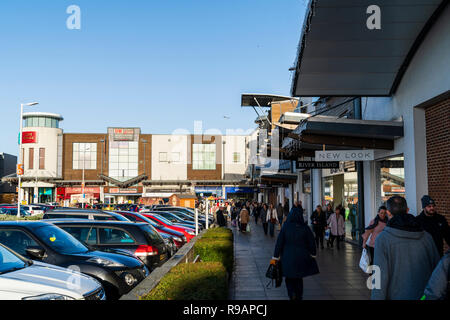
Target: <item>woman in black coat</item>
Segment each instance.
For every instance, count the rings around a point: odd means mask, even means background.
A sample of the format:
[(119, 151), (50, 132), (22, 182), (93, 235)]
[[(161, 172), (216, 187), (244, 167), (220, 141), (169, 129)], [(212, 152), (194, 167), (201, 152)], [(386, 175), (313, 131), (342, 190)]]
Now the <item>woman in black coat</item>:
[(281, 264), (282, 274), (285, 278), (288, 294), (291, 300), (302, 300), (303, 294), (303, 278), (309, 276), (314, 275), (319, 273), (318, 266), (314, 258), (316, 254), (316, 249), (314, 236), (311, 230), (305, 223), (302, 215), (292, 212), (288, 217), (279, 234), (271, 264), (276, 264), (281, 257)]
[(316, 247), (318, 248), (320, 242), (321, 248), (322, 249), (324, 249), (323, 241), (324, 239), (324, 235), (325, 229), (327, 225), (326, 213), (322, 210), (322, 206), (318, 205), (313, 213), (310, 218), (315, 236)]

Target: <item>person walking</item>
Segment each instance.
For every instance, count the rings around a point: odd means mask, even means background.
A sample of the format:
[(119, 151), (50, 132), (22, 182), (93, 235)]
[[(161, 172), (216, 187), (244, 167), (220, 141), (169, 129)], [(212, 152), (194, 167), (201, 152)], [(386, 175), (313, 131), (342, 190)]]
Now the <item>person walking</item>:
[(285, 201), (283, 207), (284, 221), (286, 221), (288, 216), (290, 212), (289, 203), (288, 199), (285, 199)]
[(402, 197), (398, 196), (394, 196), (389, 198), (386, 204), (388, 217), (389, 221), (383, 231), (380, 233), (375, 241), (374, 256), (374, 265), (378, 267), (378, 271), (373, 276), (375, 280), (375, 286), (372, 287), (371, 300), (417, 300), (421, 298), (428, 281), (431, 276), (433, 271), (439, 262), (440, 258), (432, 237), (428, 232), (424, 231), (422, 227), (415, 216), (408, 214), (408, 209), (406, 200)]
[(236, 203), (233, 203), (231, 209), (231, 223), (233, 227), (235, 227), (237, 226), (236, 222), (238, 214), (239, 213), (237, 208), (235, 204)]
[(263, 229), (266, 236), (268, 232), (268, 221), (267, 223), (268, 208), (267, 204), (264, 203), (262, 206), (261, 211), (261, 219), (263, 227)]
[(377, 237), (385, 227), (388, 221), (388, 218), (386, 214), (386, 206), (380, 206), (376, 217), (370, 221), (369, 226), (365, 228), (365, 232), (362, 234), (363, 244), (363, 248), (366, 248), (368, 250), (370, 259), (370, 265), (373, 265), (374, 251), (375, 241)]
[(330, 217), (327, 222), (330, 228), (331, 234), (331, 240), (330, 245), (332, 249), (334, 245), (334, 240), (337, 239), (337, 249), (340, 250), (340, 242), (342, 237), (345, 233), (345, 224), (343, 216), (343, 208), (339, 205), (335, 210), (335, 211)]
[(283, 217), (284, 213), (282, 204), (280, 202), (277, 206), (276, 210), (277, 212), (277, 216), (280, 227), (281, 229), (283, 222)]
[[(326, 209), (325, 213), (326, 215), (326, 221), (328, 221), (331, 216), (334, 212), (331, 203), (328, 203)], [(327, 248), (331, 247), (331, 238), (330, 236), (327, 240)]]
[(283, 226), (277, 240), (271, 264), (281, 263), (281, 268), (282, 276), (285, 277), (286, 285), (290, 300), (303, 300), (303, 278), (314, 275), (319, 273), (319, 269), (315, 259), (316, 251), (314, 236), (311, 230), (304, 221), (303, 216), (296, 212), (291, 212)]
[(253, 215), (254, 215), (255, 223), (256, 225), (258, 222), (258, 220), (260, 216), (261, 209), (261, 205), (259, 203), (255, 203)]
[(219, 227), (226, 227), (227, 225), (227, 223), (223, 213), (224, 211), (224, 207), (221, 206), (221, 208), (220, 206), (218, 211), (217, 209), (216, 215), (217, 223)]
[(240, 228), (241, 232), (245, 233), (247, 228), (247, 225), (249, 221), (249, 212), (245, 206), (241, 209), (240, 214)]
[(315, 210), (310, 217), (313, 229), (313, 231), (315, 235), (315, 241), (317, 249), (319, 246), (319, 241), (320, 243), (321, 249), (324, 249), (323, 241), (324, 239), (324, 235), (325, 229), (327, 225), (326, 215), (321, 206), (319, 205), (318, 205)]
[(277, 212), (273, 205), (274, 204), (269, 204), (269, 207), (267, 215), (267, 221), (269, 228), (269, 233), (271, 237), (275, 237), (274, 236), (275, 225), (276, 225), (278, 221)]
[(421, 300), (443, 300), (450, 301), (450, 249), (442, 258), (433, 272), (428, 282), (424, 292), (424, 295)]
[(450, 244), (450, 228), (447, 221), (445, 217), (437, 213), (436, 208), (436, 203), (430, 196), (426, 195), (421, 198), (423, 211), (419, 215), (417, 218), (423, 229), (429, 233), (432, 237), (435, 243), (439, 253), (442, 258), (444, 250), (444, 239), (449, 246)]

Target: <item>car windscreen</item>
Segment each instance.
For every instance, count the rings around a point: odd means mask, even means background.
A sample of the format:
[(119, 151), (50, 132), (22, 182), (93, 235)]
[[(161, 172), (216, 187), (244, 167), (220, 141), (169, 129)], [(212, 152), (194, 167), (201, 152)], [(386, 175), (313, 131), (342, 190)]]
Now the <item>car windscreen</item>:
[(2, 246), (0, 246), (0, 274), (17, 270), (25, 268), (27, 264), (21, 259), (10, 251), (5, 248)]
[(155, 215), (155, 218), (159, 220), (168, 225), (173, 225), (173, 223), (168, 220), (160, 215)]
[(36, 236), (48, 246), (57, 252), (61, 254), (79, 254), (88, 252), (88, 248), (79, 241), (74, 237), (68, 233), (61, 229), (55, 226), (51, 225), (47, 226), (43, 226), (35, 229), (34, 232)]

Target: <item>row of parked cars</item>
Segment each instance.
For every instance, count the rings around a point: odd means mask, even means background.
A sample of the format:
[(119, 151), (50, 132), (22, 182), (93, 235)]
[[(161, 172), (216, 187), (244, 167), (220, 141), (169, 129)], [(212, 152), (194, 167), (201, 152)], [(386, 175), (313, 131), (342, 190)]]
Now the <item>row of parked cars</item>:
[(165, 206), (165, 210), (146, 211), (141, 213), (128, 211), (110, 211), (57, 208), (46, 211), (41, 221), (18, 221), (0, 222), (0, 299), (68, 300), (73, 299), (100, 300), (105, 299), (117, 299), (122, 295), (127, 293), (146, 277), (152, 270), (166, 262), (178, 249), (195, 237), (194, 213), (183, 208)]

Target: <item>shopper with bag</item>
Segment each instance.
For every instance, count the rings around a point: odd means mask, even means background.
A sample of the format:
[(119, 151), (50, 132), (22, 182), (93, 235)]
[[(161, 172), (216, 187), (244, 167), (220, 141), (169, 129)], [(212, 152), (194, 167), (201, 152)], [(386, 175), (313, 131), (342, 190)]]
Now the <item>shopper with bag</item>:
[(388, 221), (386, 213), (386, 206), (381, 206), (378, 210), (377, 216), (372, 220), (370, 222), (369, 226), (364, 230), (366, 230), (364, 234), (362, 234), (363, 244), (363, 248), (367, 249), (369, 255), (370, 261), (370, 265), (374, 264), (373, 263), (374, 253), (375, 242), (376, 238), (379, 234), (385, 227)]
[(335, 210), (335, 214), (334, 212), (330, 217), (327, 222), (329, 226), (331, 233), (331, 248), (333, 248), (335, 238), (336, 240), (337, 238), (337, 249), (340, 250), (340, 242), (345, 233), (345, 224), (343, 216), (344, 212), (342, 206), (338, 206)]
[[(332, 208), (332, 204), (328, 202), (325, 213), (326, 217), (326, 221), (328, 221), (331, 216), (334, 212)], [(327, 247), (328, 249), (331, 245), (331, 238), (330, 234), (329, 229), (326, 229), (325, 231), (326, 235), (328, 234), (325, 239), (327, 242)]]
[(298, 214), (298, 212), (294, 212), (289, 215), (278, 236), (271, 264), (276, 264), (281, 261), (281, 265), (282, 275), (285, 279), (289, 297), (292, 300), (302, 300), (303, 296), (303, 278), (309, 276), (314, 275), (319, 273), (317, 262), (315, 260), (316, 250), (314, 236), (311, 230), (305, 223), (302, 215)]
[(275, 226), (278, 222), (279, 221), (278, 219), (277, 212), (272, 203), (271, 205), (270, 203), (267, 215), (267, 221), (269, 228), (269, 233), (271, 237), (274, 237)]
[(247, 233), (247, 225), (249, 221), (249, 214), (248, 210), (244, 207), (243, 207), (240, 213), (240, 223), (241, 231), (245, 233), (246, 231)]

